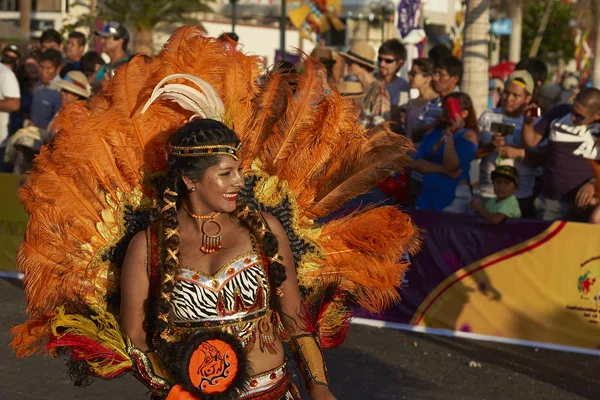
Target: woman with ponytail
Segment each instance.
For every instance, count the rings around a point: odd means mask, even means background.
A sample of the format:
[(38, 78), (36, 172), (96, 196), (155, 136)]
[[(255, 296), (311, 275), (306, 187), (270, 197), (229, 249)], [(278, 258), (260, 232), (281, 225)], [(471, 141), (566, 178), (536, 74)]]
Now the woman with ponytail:
[[(301, 298), (296, 276), (292, 252), (285, 232), (279, 221), (269, 214), (252, 211), (236, 197), (244, 185), (240, 141), (232, 130), (220, 122), (207, 119), (195, 119), (184, 126), (171, 137), (168, 147), (168, 169), (158, 184), (157, 191), (160, 196), (160, 218), (145, 231), (139, 232), (131, 241), (123, 266), (121, 280), (121, 326), (138, 349), (149, 353), (156, 373), (175, 384), (168, 399), (188, 393), (197, 398), (218, 394), (226, 398), (295, 398), (284, 361), (282, 339), (296, 338), (292, 342), (302, 348), (303, 333), (300, 311)], [(322, 355), (314, 350), (304, 356), (321, 365), (311, 366), (308, 383), (312, 399), (334, 399), (327, 386)], [(211, 367), (189, 379), (189, 370), (201, 354), (204, 358), (201, 362)], [(235, 362), (223, 356), (229, 352), (234, 354)]]

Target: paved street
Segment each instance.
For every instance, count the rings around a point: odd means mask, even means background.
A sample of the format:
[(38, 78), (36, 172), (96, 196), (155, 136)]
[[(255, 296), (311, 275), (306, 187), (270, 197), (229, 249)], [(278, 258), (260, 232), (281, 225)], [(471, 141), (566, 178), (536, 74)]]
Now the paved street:
[[(552, 351), (441, 337), (360, 326), (353, 326), (348, 340), (342, 347), (326, 353), (333, 391), (339, 399), (466, 399), (471, 400), (502, 399), (600, 399), (600, 358)], [(76, 399), (125, 399), (130, 400), (146, 398), (144, 389), (137, 381), (128, 377), (109, 382), (98, 381), (86, 388), (74, 388), (68, 377), (62, 361), (40, 356), (17, 360), (8, 346), (9, 341), (8, 330), (12, 324), (22, 321), (25, 304), (22, 289), (14, 282), (0, 280), (0, 358), (0, 400), (31, 399), (57, 400)], [(469, 368), (469, 361), (480, 362), (481, 368)]]

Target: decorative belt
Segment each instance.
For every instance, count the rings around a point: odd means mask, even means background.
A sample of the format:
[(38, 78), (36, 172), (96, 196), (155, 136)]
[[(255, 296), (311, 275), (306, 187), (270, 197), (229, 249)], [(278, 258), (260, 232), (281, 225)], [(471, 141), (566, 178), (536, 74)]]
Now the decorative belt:
[(251, 377), (249, 384), (249, 388), (241, 399), (246, 400), (256, 400), (279, 399), (285, 395), (289, 387), (291, 375), (285, 363), (276, 368)]

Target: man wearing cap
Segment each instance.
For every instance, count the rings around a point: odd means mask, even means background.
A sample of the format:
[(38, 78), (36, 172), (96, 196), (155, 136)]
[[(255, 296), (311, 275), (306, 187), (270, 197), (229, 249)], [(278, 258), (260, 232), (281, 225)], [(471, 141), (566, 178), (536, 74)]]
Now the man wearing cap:
[(348, 68), (348, 75), (356, 77), (361, 84), (365, 93), (365, 97), (362, 101), (363, 124), (367, 127), (371, 127), (389, 120), (390, 116), (390, 98), (384, 83), (378, 80), (374, 77), (373, 73), (378, 67), (374, 61), (376, 54), (372, 46), (365, 42), (356, 42), (347, 53), (339, 53), (344, 59)]
[[(509, 76), (504, 88), (501, 100), (501, 106), (493, 110), (486, 110), (479, 119), (478, 124), (482, 133), (480, 145), (484, 156), (481, 160), (480, 168), (479, 187), (483, 199), (487, 200), (495, 198), (492, 180), (492, 174), (496, 167), (500, 165), (514, 166), (520, 175), (520, 184), (516, 195), (524, 218), (535, 218), (534, 200), (535, 168), (541, 161), (539, 152), (532, 150), (525, 150), (521, 137), (524, 113), (532, 99), (535, 83), (531, 75), (526, 70), (518, 70)], [(502, 128), (503, 132), (493, 131)]]
[[(3, 64), (7, 64), (5, 61), (6, 57), (7, 58), (13, 61), (15, 67), (18, 67), (20, 62), (21, 56), (21, 54), (16, 45), (12, 44), (9, 45), (5, 46), (3, 50), (2, 51), (2, 62)], [(12, 70), (14, 71), (16, 68)]]
[(121, 65), (129, 61), (129, 57), (126, 52), (129, 41), (129, 34), (127, 29), (121, 24), (117, 22), (109, 22), (104, 28), (103, 30), (95, 31), (96, 38), (99, 38), (102, 45), (102, 51), (108, 55), (111, 60), (110, 64), (101, 67), (96, 76), (96, 84), (104, 79), (111, 79), (115, 69)]

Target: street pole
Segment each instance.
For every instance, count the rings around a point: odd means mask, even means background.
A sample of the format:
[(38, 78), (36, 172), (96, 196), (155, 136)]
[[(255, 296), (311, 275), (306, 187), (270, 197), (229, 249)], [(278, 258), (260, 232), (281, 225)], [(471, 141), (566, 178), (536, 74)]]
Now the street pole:
[(286, 50), (285, 52), (286, 45), (286, 41), (285, 37), (286, 33), (287, 15), (287, 0), (281, 0), (281, 7), (280, 30), (280, 44), (281, 58), (282, 56), (281, 62), (285, 61), (286, 57)]
[(236, 20), (237, 16), (236, 8), (237, 0), (230, 0), (231, 5), (232, 9), (231, 19), (232, 21), (232, 32), (235, 33)]
[(509, 40), (509, 61), (517, 63), (521, 58), (522, 27), (523, 23), (523, 0), (512, 0), (509, 4), (509, 11), (512, 22), (512, 31)]

